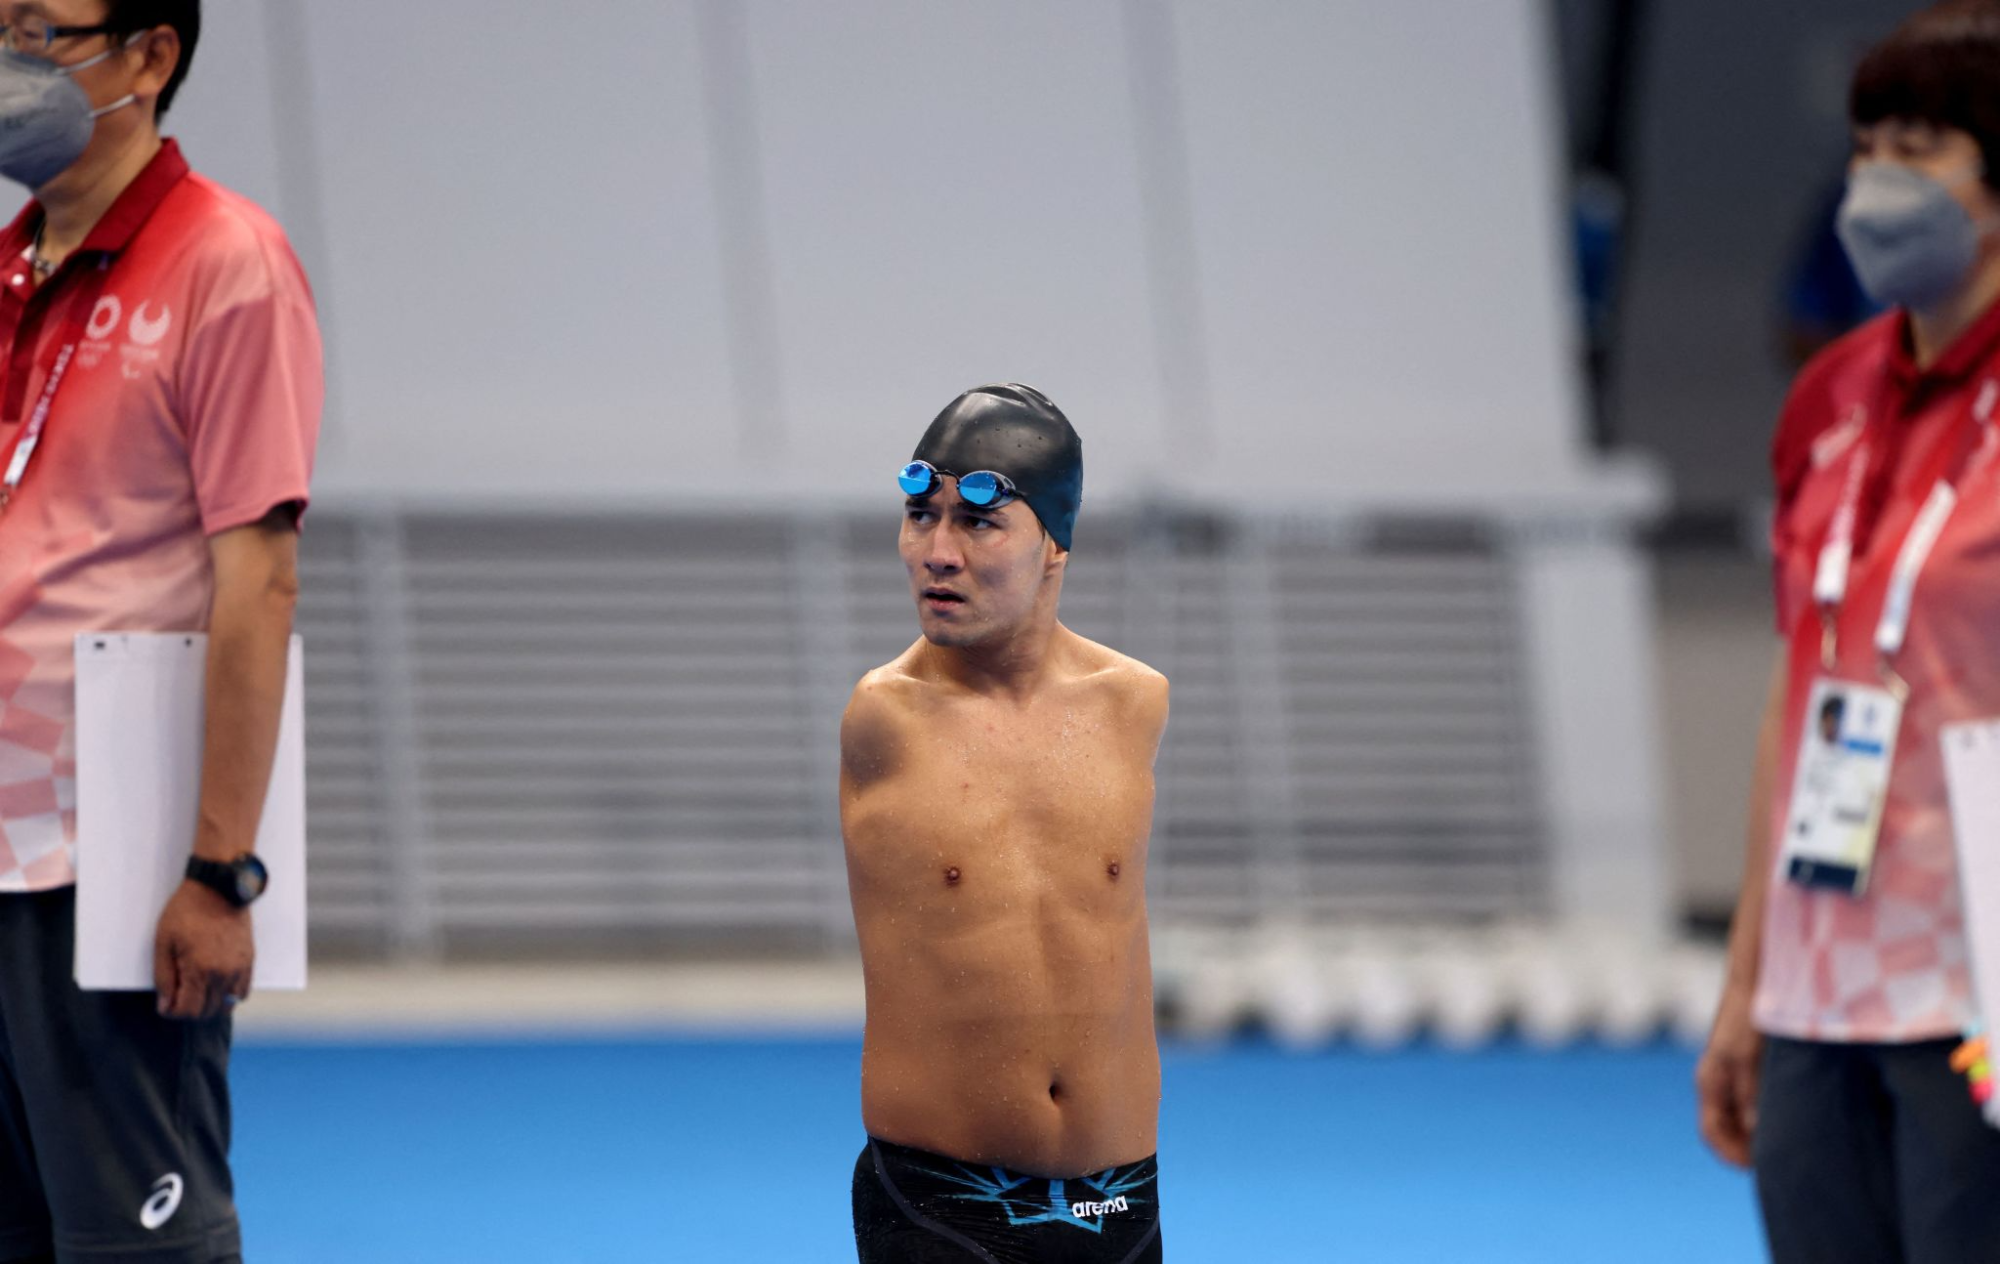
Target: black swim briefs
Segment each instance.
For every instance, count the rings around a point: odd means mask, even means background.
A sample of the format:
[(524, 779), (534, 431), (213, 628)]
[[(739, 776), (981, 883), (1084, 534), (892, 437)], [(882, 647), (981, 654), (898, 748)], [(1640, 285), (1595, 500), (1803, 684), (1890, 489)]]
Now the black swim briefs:
[(853, 1210), (859, 1264), (1100, 1264), (1149, 1264), (1163, 1260), (1155, 1158), (1073, 1178), (1036, 1177), (985, 1164), (968, 1163), (871, 1138), (859, 1156), (853, 1178)]

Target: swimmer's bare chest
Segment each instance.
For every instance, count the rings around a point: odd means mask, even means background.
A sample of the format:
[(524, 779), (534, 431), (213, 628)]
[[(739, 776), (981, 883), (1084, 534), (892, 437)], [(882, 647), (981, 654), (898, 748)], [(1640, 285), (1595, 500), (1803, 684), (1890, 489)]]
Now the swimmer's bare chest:
[(1081, 689), (1020, 709), (966, 703), (932, 712), (907, 732), (883, 777), (849, 787), (843, 801), (851, 886), (868, 982), (868, 1031), (864, 1065), (864, 1113), (871, 1129), (891, 1140), (1030, 1170), (1133, 1161), (1151, 1152), (1159, 1089), (1143, 891), (1154, 794), (1154, 740), (1130, 727), (1115, 695)]

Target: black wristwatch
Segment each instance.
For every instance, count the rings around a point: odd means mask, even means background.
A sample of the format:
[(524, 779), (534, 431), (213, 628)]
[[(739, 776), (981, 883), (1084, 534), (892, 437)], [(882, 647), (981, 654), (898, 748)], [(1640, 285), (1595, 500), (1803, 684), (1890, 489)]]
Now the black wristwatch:
[(264, 893), (268, 885), (268, 872), (262, 861), (253, 853), (246, 853), (229, 862), (210, 861), (197, 856), (190, 857), (185, 870), (185, 876), (215, 891), (236, 908), (247, 907)]

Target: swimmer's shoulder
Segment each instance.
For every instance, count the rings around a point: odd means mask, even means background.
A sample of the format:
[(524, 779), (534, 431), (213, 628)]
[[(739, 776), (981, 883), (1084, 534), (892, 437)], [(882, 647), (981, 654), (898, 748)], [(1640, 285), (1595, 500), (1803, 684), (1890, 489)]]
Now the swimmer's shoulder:
[(859, 707), (865, 710), (907, 710), (922, 703), (933, 691), (933, 683), (918, 670), (918, 660), (924, 642), (918, 641), (896, 658), (865, 673), (855, 687), (850, 702), (850, 710)]
[(1138, 659), (1077, 635), (1075, 649), (1079, 679), (1103, 690), (1127, 720), (1164, 727), (1170, 698), (1170, 683), (1165, 675)]
[(922, 704), (928, 686), (911, 671), (911, 653), (867, 672), (855, 686), (842, 719), (840, 735), (843, 769), (859, 781), (872, 780), (893, 770), (894, 754), (901, 746), (904, 729), (913, 710)]

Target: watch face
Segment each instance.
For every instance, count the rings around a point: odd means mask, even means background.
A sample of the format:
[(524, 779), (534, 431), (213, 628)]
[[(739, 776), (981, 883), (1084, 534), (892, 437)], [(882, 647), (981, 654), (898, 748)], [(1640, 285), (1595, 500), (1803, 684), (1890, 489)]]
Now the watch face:
[(238, 896), (241, 903), (247, 905), (263, 894), (268, 884), (268, 872), (262, 861), (253, 855), (245, 855), (235, 862), (234, 869)]

